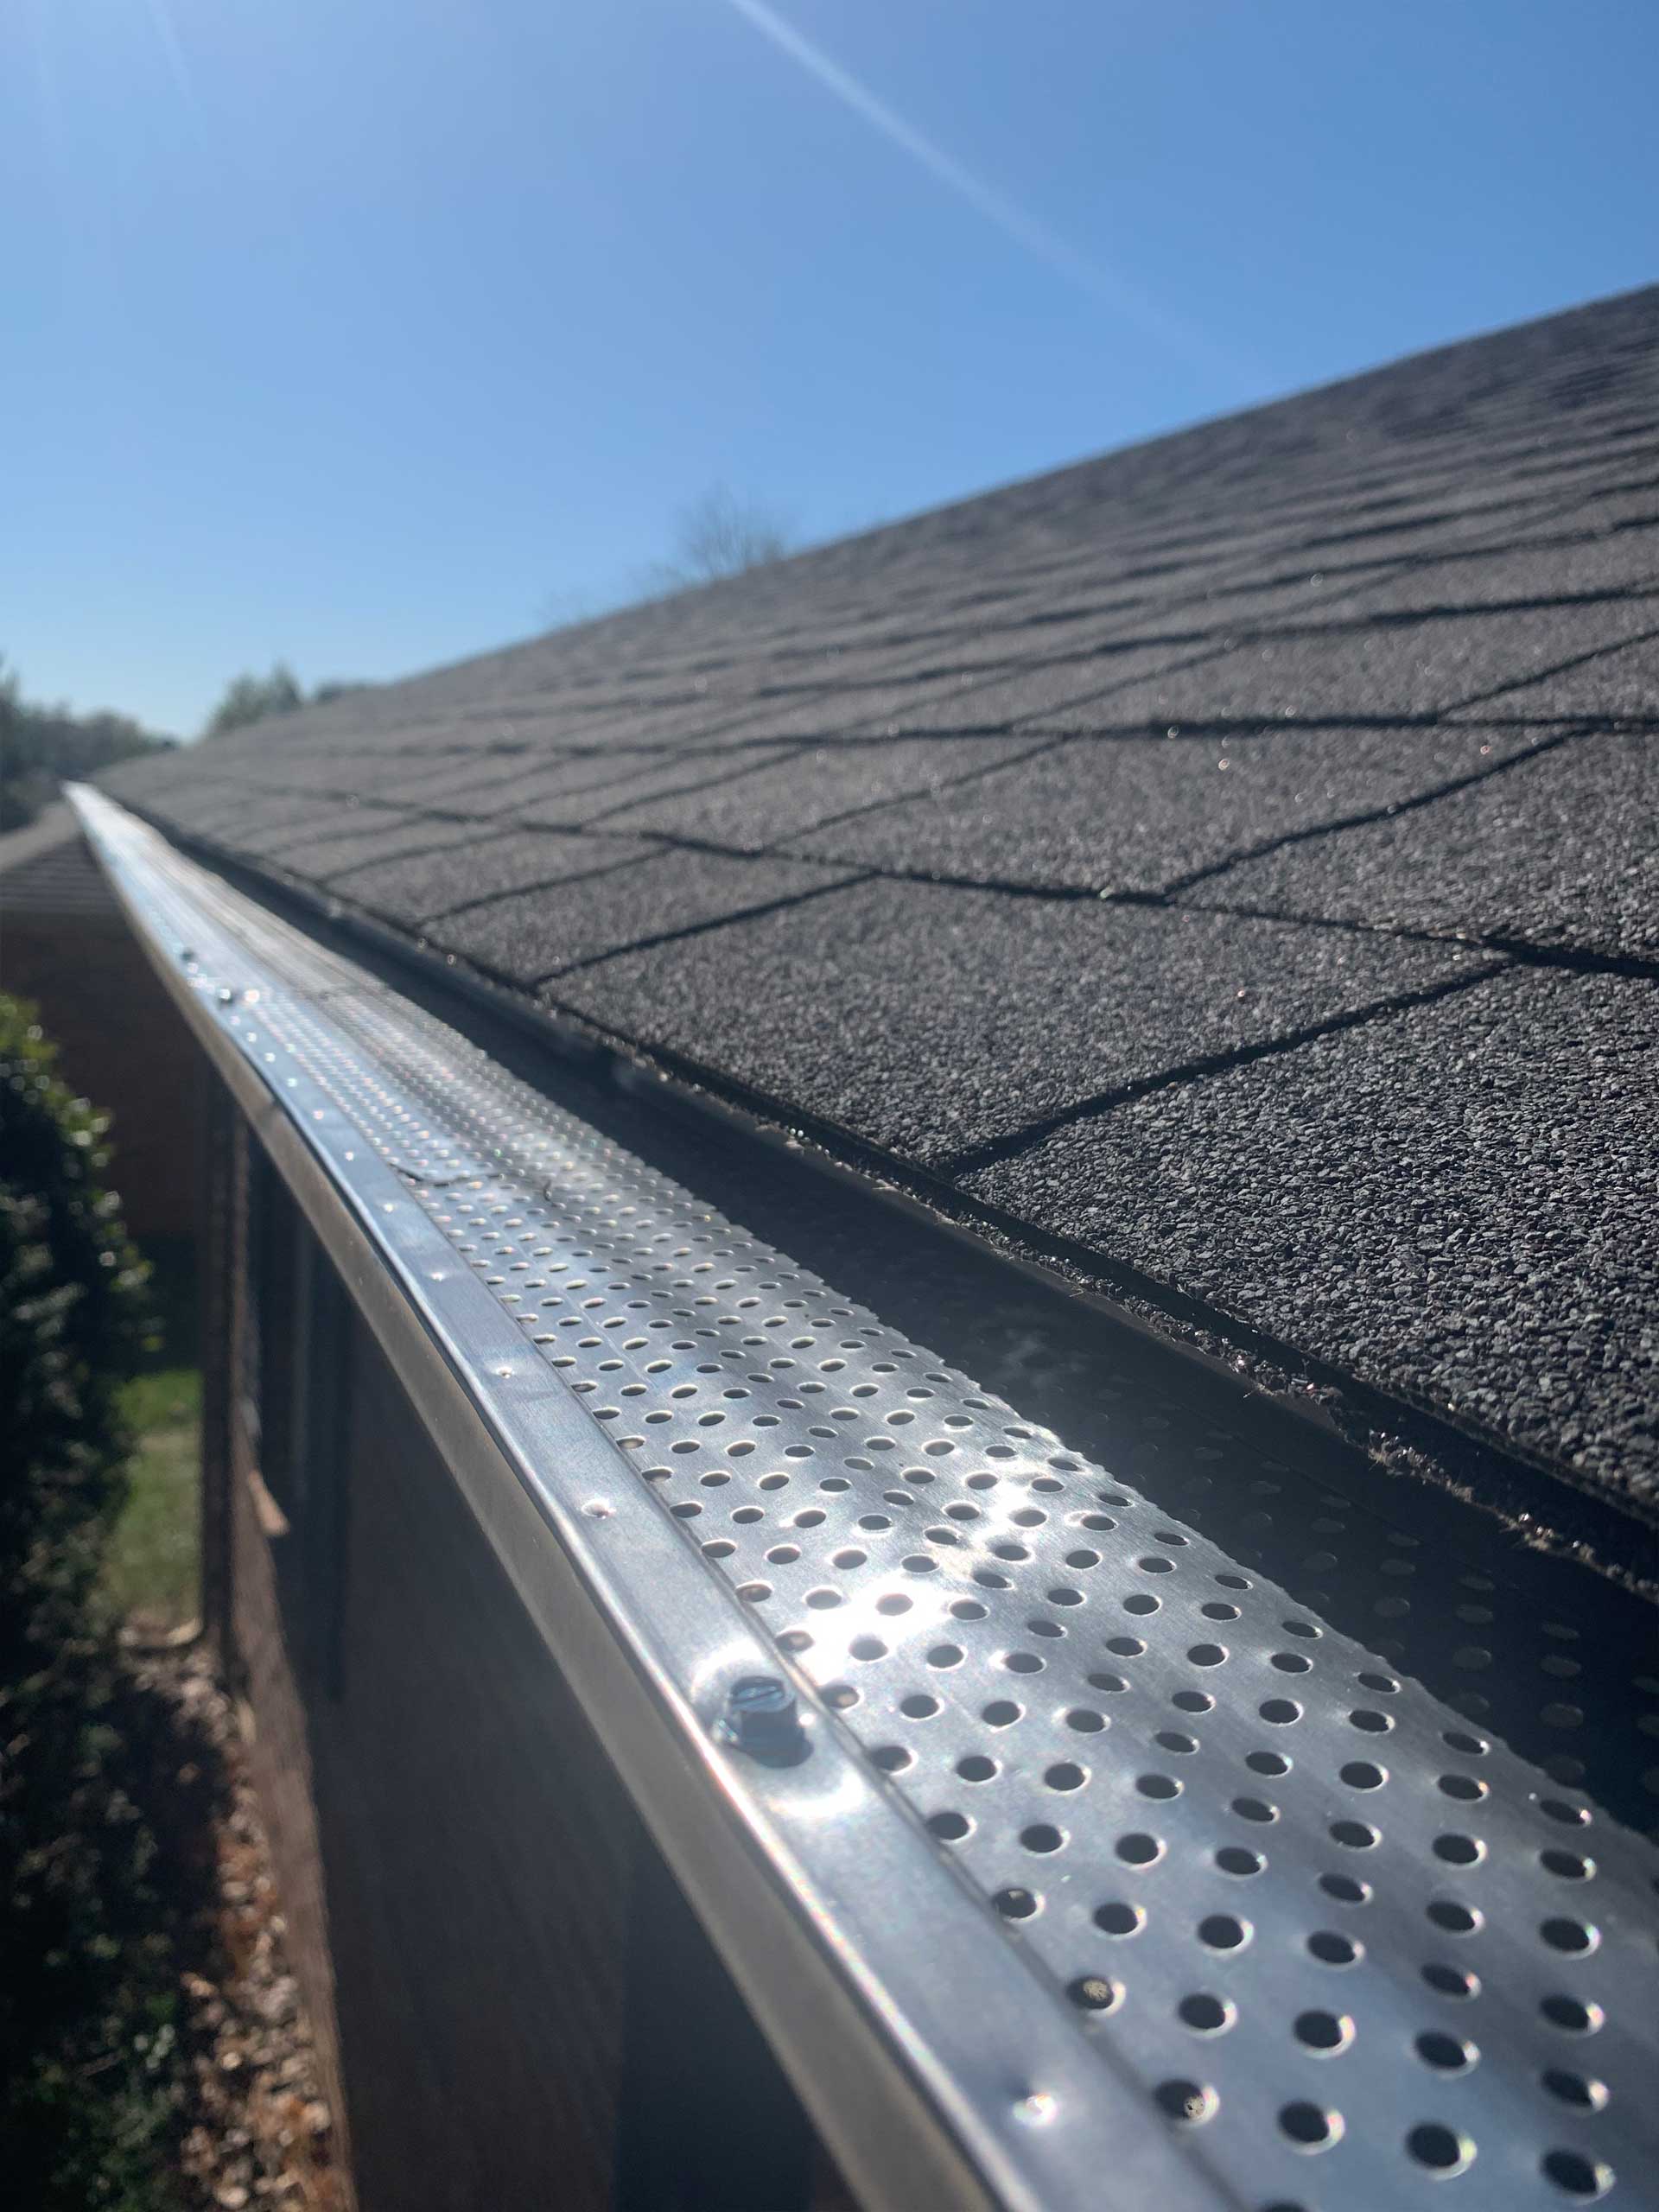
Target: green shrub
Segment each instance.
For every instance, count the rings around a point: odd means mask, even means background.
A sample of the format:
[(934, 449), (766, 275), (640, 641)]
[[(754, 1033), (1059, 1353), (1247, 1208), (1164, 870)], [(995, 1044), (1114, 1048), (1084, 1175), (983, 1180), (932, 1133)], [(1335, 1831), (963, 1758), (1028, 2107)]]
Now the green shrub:
[(8, 1663), (48, 1624), (40, 1611), (84, 1601), (100, 1536), (119, 1502), (129, 1440), (118, 1418), (118, 1389), (141, 1348), (148, 1324), (142, 1263), (125, 1236), (118, 1199), (100, 1185), (107, 1163), (104, 1119), (56, 1077), (54, 1052), (24, 1003), (0, 995), (0, 1411), (8, 1454), (0, 1478), (0, 1587), (22, 1599), (6, 1605), (0, 1624), (0, 1652)]
[(154, 2212), (179, 2200), (166, 2177), (182, 2082), (175, 1931), (199, 1906), (207, 1809), (176, 1788), (181, 1754), (167, 1715), (134, 1679), (93, 1597), (102, 1543), (123, 1496), (127, 1448), (118, 1396), (149, 1327), (143, 1269), (125, 1235), (118, 1202), (104, 1187), (103, 1120), (56, 1077), (52, 1053), (27, 1007), (0, 996), (0, 2161), (9, 2201), (51, 2212), (99, 2207)]

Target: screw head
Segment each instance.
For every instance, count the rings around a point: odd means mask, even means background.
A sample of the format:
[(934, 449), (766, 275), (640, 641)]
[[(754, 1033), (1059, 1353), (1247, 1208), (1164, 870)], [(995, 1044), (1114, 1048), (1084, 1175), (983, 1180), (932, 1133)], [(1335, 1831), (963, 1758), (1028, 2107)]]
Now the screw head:
[(792, 1764), (805, 1757), (810, 1746), (801, 1723), (797, 1696), (784, 1677), (755, 1674), (739, 1678), (728, 1690), (721, 1732), (736, 1748), (764, 1762), (775, 1764)]

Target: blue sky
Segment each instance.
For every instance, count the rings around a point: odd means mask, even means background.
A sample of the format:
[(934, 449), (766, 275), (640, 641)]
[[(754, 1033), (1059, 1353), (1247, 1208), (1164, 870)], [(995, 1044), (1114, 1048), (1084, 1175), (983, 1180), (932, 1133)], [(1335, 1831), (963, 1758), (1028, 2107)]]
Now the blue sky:
[(285, 657), (303, 677), (385, 677), (439, 663), (614, 601), (671, 543), (677, 513), (715, 482), (779, 508), (804, 537), (829, 537), (1419, 348), (1659, 277), (1653, 102), (1659, 79), (1659, 7), (1641, 0), (14, 0), (0, 10), (1, 437), (0, 647), (33, 695), (118, 708), (188, 734), (232, 673)]

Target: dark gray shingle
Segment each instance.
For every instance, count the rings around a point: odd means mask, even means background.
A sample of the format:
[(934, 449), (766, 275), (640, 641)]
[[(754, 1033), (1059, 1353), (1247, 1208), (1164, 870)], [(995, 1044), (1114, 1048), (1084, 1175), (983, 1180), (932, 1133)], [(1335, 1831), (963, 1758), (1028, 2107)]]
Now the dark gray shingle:
[(1653, 1205), (1654, 1129), (1659, 1120), (1659, 992), (1648, 982), (1520, 970), (1272, 1060), (1142, 1098), (972, 1179), (974, 1193), (1023, 1217), (1054, 1223), (1318, 1357), (1433, 1402), (1649, 1501), (1659, 1499), (1659, 1210)]
[(790, 840), (791, 849), (824, 859), (1024, 886), (1153, 893), (1287, 836), (1396, 805), (1459, 779), (1479, 774), (1535, 738), (1535, 733), (1471, 727), (1457, 729), (1253, 729), (1222, 736), (1078, 739), (936, 793), (876, 810)]
[(1463, 950), (1351, 931), (1310, 931), (1272, 922), (876, 880), (685, 942), (669, 963), (645, 952), (610, 959), (549, 986), (549, 998), (631, 1036), (692, 1058), (772, 1097), (796, 1100), (870, 1142), (933, 1166), (1090, 1100), (1441, 982), (1477, 964)]
[[(1292, 844), (1211, 876), (1191, 893), (1198, 901), (1365, 924), (1517, 940), (1544, 949), (1571, 948), (1659, 962), (1659, 730), (1642, 734), (1581, 733), (1419, 810)], [(1534, 729), (1513, 734), (1549, 746), (1551, 738)]]

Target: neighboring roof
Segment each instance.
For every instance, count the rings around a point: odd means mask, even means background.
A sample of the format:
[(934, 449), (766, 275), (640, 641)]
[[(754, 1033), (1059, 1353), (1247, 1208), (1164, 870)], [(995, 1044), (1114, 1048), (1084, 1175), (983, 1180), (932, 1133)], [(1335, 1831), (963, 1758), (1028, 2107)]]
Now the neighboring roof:
[[(87, 847), (73, 813), (61, 800), (45, 808), (35, 821), (0, 836), (0, 940), (7, 920), (24, 916), (51, 920), (69, 916), (94, 917), (116, 924), (116, 905)], [(0, 976), (3, 976), (3, 944), (0, 941)]]
[(1434, 353), (458, 666), (106, 775), (105, 786), (174, 832), (308, 890), (791, 1122), (856, 1147), (1101, 1279), (1300, 1354), (1659, 1513), (1659, 288)]

